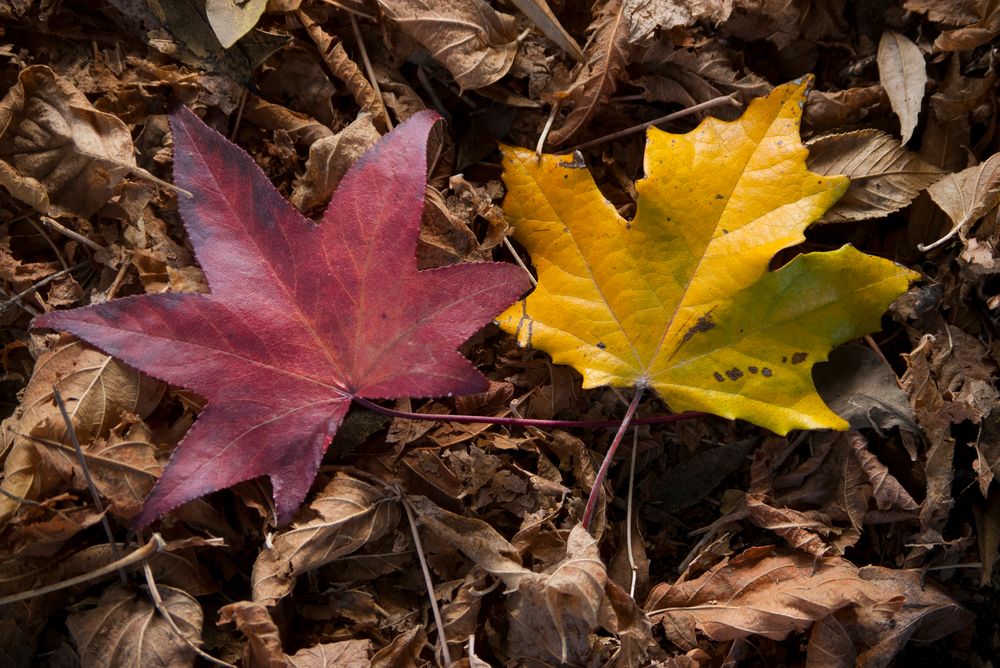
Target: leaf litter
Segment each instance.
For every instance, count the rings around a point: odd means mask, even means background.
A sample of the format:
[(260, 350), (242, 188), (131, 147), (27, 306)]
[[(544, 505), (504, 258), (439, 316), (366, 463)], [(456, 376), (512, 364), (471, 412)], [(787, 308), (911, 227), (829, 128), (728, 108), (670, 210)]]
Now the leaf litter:
[[(4, 6), (4, 129), (0, 136), (0, 270), (4, 403), (0, 597), (32, 595), (0, 609), (0, 651), (15, 665), (37, 664), (44, 656), (74, 662), (192, 665), (198, 650), (235, 665), (500, 665), (531, 661), (577, 665), (715, 665), (728, 658), (788, 665), (905, 665), (922, 659), (983, 666), (993, 655), (998, 511), (996, 290), (995, 73), (987, 46), (997, 33), (995, 2), (893, 2), (876, 15), (855, 4), (742, 2), (553, 4), (546, 14), (530, 3), (454, 2), (455, 25), (416, 3), (280, 1), (238, 4), (242, 16), (206, 15), (192, 3), (170, 3), (165, 12), (117, 0), (103, 7)], [(836, 397), (819, 392), (853, 431), (773, 434), (744, 422), (712, 417), (633, 429), (600, 488), (591, 535), (578, 525), (610, 431), (404, 421), (353, 408), (327, 452), (294, 461), (315, 471), (298, 500), (281, 506), (291, 524), (273, 526), (275, 489), (258, 477), (175, 508), (152, 524), (167, 547), (117, 575), (113, 556), (143, 549), (127, 531), (185, 434), (211, 416), (212, 398), (154, 380), (73, 339), (28, 329), (33, 316), (149, 298), (206, 300), (221, 282), (186, 218), (192, 201), (166, 185), (185, 139), (168, 131), (169, 104), (183, 103), (250, 153), (266, 176), (241, 157), (257, 196), (274, 204), (280, 230), (308, 224), (279, 200), (287, 197), (307, 216), (319, 216), (361, 153), (394, 126), (430, 107), (449, 120), (431, 141), (429, 190), (422, 158), (406, 164), (421, 181), (408, 200), (423, 220), (419, 247), (412, 227), (403, 256), (422, 268), (514, 259), (503, 240), (526, 233), (506, 202), (496, 143), (547, 148), (591, 141), (703, 102), (717, 105), (660, 127), (681, 138), (707, 114), (731, 122), (782, 83), (814, 72), (817, 80), (801, 111), (810, 172), (853, 179), (845, 195), (820, 220), (801, 241), (768, 260), (773, 271), (847, 243), (923, 274), (865, 343), (873, 354), (833, 352)], [(584, 389), (577, 373), (483, 324), (502, 309), (484, 310), (460, 351), (491, 383), (471, 398), (400, 396), (395, 407), (425, 412), (590, 420), (621, 419), (624, 399), (606, 386)], [(583, 150), (598, 196), (626, 222), (636, 221), (636, 181), (644, 176), (642, 138), (631, 134)], [(53, 384), (70, 405), (71, 421), (120, 548), (111, 550), (51, 393)], [(237, 308), (259, 304), (269, 284), (253, 269), (236, 279), (254, 288)], [(669, 408), (651, 396), (637, 406), (637, 417), (661, 415)], [(146, 563), (163, 603), (157, 611), (141, 564)], [(327, 285), (314, 285), (312, 298), (331, 304)], [(540, 271), (531, 248), (513, 250)], [(418, 542), (402, 510), (413, 508)], [(257, 322), (255, 336), (266, 338), (271, 322)], [(73, 577), (83, 584), (45, 594)]]

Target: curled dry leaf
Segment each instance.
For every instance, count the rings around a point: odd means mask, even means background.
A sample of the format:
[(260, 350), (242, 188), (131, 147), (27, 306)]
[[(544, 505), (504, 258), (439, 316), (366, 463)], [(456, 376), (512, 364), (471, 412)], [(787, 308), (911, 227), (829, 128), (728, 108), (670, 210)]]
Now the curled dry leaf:
[(274, 536), (272, 548), (261, 553), (254, 565), (252, 579), (254, 601), (272, 605), (292, 591), (296, 577), (358, 550), (367, 543), (377, 539), (394, 529), (399, 519), (399, 508), (395, 502), (386, 498), (384, 492), (358, 479), (338, 473), (298, 515), (298, 519), (290, 528)]
[(861, 434), (854, 432), (848, 437), (853, 455), (872, 488), (872, 494), (879, 510), (885, 510), (896, 509), (906, 511), (918, 511), (919, 505), (892, 474), (889, 470), (867, 447), (867, 441)]
[(628, 62), (628, 49), (629, 27), (626, 15), (624, 0), (608, 0), (599, 10), (590, 29), (590, 36), (584, 49), (587, 59), (576, 68), (573, 82), (565, 95), (566, 100), (574, 105), (560, 127), (549, 135), (548, 142), (556, 147), (564, 143), (579, 130), (614, 92)]
[(326, 32), (310, 15), (303, 11), (298, 11), (297, 16), (318, 48), (321, 56), (332, 74), (344, 83), (362, 110), (369, 113), (373, 122), (381, 133), (388, 130), (386, 110), (382, 99), (356, 63), (350, 58), (341, 42)]
[(901, 128), (902, 143), (906, 145), (916, 127), (924, 96), (927, 79), (926, 67), (922, 53), (917, 45), (903, 35), (892, 31), (885, 31), (881, 36), (877, 56), (877, 61), (881, 85), (886, 91), (893, 109), (899, 119)]
[(517, 51), (517, 29), (514, 17), (496, 11), (482, 0), (378, 0), (386, 17), (398, 24), (400, 28), (427, 49), (432, 56), (449, 71), (463, 90), (482, 88), (495, 82), (505, 75), (512, 65)]
[(126, 412), (145, 417), (156, 406), (165, 388), (163, 384), (68, 336), (58, 338), (52, 349), (39, 357), (17, 413), (4, 422), (4, 442), (7, 454), (4, 460), (4, 477), (0, 487), (13, 496), (0, 495), (0, 522), (8, 519), (21, 505), (17, 498), (36, 500), (60, 481), (49, 459), (50, 454), (38, 449), (43, 447), (26, 436), (31, 435), (57, 443), (70, 444), (64, 421), (53, 401), (53, 386), (60, 392), (81, 443), (90, 443), (98, 438), (108, 437), (113, 427), (119, 424)]
[[(845, 626), (855, 645), (872, 647), (865, 654), (892, 657), (910, 637), (917, 639), (939, 639), (969, 623), (972, 615), (930, 583), (921, 590), (921, 572), (868, 567), (860, 569), (840, 557), (816, 558), (801, 552), (771, 547), (758, 547), (721, 562), (699, 578), (672, 585), (664, 583), (654, 588), (646, 602), (646, 610), (662, 624), (668, 636), (676, 636), (679, 629), (695, 628), (715, 641), (725, 641), (759, 635), (778, 640), (842, 611), (839, 620), (851, 620)], [(676, 639), (686, 644), (691, 638), (682, 636)]]
[(370, 115), (364, 114), (335, 135), (320, 138), (310, 145), (304, 174), (295, 184), (290, 199), (291, 204), (301, 211), (306, 212), (322, 205), (327, 202), (346, 172), (364, 152), (377, 142), (381, 135), (373, 124)]
[(279, 630), (266, 607), (260, 603), (249, 601), (240, 601), (222, 607), (219, 611), (219, 625), (233, 623), (248, 641), (244, 651), (245, 665), (273, 668), (290, 668), (292, 664), (283, 652)]
[(123, 122), (113, 115), (96, 110), (80, 90), (45, 66), (37, 65), (20, 70), (18, 80), (0, 103), (0, 182), (14, 197), (31, 205), (36, 211), (53, 216), (72, 215), (87, 218), (106, 203), (123, 177), (137, 170), (131, 135)]
[(166, 620), (157, 612), (147, 593), (115, 583), (103, 593), (96, 608), (70, 614), (65, 622), (78, 648), (81, 666), (117, 666), (161, 668), (182, 668), (192, 665), (195, 654), (189, 643), (200, 644), (203, 618), (201, 607), (197, 601), (184, 591), (166, 586), (157, 586), (165, 607), (184, 637), (179, 637)]
[(844, 196), (827, 211), (819, 222), (830, 223), (862, 220), (881, 217), (906, 207), (922, 190), (941, 179), (942, 170), (926, 162), (917, 155), (904, 149), (898, 140), (878, 130), (866, 129), (847, 133), (824, 136), (808, 142), (809, 156), (807, 164), (811, 171), (826, 175), (843, 174), (852, 180)]

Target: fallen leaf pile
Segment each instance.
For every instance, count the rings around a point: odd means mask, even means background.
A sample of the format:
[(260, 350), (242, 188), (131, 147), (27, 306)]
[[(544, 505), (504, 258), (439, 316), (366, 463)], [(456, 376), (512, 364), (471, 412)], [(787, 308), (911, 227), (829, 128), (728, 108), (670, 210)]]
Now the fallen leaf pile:
[[(0, 567), (0, 664), (15, 666), (431, 666), (989, 665), (998, 652), (996, 563), (1000, 557), (1000, 350), (996, 312), (1000, 305), (1000, 161), (997, 157), (996, 2), (893, 0), (876, 5), (833, 0), (573, 1), (262, 0), (112, 0), (106, 3), (0, 3), (0, 351)], [(633, 395), (645, 389), (636, 418), (698, 409), (697, 418), (632, 427), (601, 484), (597, 469), (616, 429), (391, 418), (353, 401), (366, 399), (409, 413), (620, 422)], [(588, 531), (580, 522), (593, 487), (597, 509)]]

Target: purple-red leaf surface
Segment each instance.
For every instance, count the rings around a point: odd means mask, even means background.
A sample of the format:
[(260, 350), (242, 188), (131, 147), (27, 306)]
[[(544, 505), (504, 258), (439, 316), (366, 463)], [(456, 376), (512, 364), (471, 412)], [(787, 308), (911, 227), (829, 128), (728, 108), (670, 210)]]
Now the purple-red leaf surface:
[(308, 493), (323, 454), (354, 398), (422, 397), (472, 393), (486, 389), (486, 379), (455, 349), (529, 288), (527, 276), (514, 266), (494, 263), (462, 264), (418, 272), (415, 251), (424, 201), (427, 135), (437, 117), (427, 111), (416, 115), (378, 142), (344, 177), (319, 226), (303, 217), (281, 197), (249, 155), (203, 124), (192, 112), (180, 106), (172, 115), (175, 185), (194, 194), (179, 197), (180, 212), (199, 262), (209, 280), (210, 294), (171, 293), (125, 298), (90, 307), (44, 314), (33, 325), (68, 331), (153, 376), (200, 393), (208, 403), (179, 446), (135, 522), (140, 527), (193, 498), (263, 474), (271, 478), (279, 522), (287, 522)]

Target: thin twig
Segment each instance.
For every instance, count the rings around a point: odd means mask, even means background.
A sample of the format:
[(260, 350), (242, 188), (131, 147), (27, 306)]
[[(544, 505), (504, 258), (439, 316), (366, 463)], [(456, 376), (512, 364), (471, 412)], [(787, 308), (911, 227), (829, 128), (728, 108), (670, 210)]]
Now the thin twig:
[(517, 264), (522, 268), (533, 286), (537, 287), (537, 281), (519, 255), (506, 234), (501, 238), (505, 246), (508, 250)]
[(626, 541), (628, 558), (631, 571), (630, 596), (634, 598), (637, 580), (638, 568), (635, 561), (633, 551), (632, 529), (633, 505), (635, 473), (638, 444), (638, 431), (633, 429), (633, 442), (631, 451), (629, 475), (628, 492), (626, 510)]
[(404, 496), (400, 495), (400, 501), (406, 513), (413, 538), (418, 558), (420, 564), (431, 605), (432, 612), (438, 632), (443, 665), (448, 668), (452, 665), (443, 622), (437, 602), (433, 587), (433, 583), (425, 557), (414, 514), (412, 509)]
[[(54, 400), (60, 412), (78, 460), (85, 480), (94, 504), (101, 517), (101, 521), (110, 545), (113, 557), (117, 562), (121, 557), (114, 535), (107, 517), (98, 491), (92, 477), (78, 437), (74, 426), (57, 386), (53, 384), (52, 391)], [(127, 573), (122, 568), (120, 575), (123, 584), (127, 582)]]
[(232, 664), (228, 663), (215, 658), (205, 652), (195, 644), (180, 630), (172, 616), (165, 606), (157, 588), (152, 572), (148, 562), (143, 562), (143, 569), (151, 601), (159, 614), (163, 617), (177, 637), (181, 640), (199, 656), (213, 664), (230, 668), (237, 668)]
[(40, 221), (46, 226), (58, 232), (63, 235), (79, 242), (91, 249), (97, 251), (105, 250), (104, 247), (83, 235), (64, 226), (53, 218), (46, 216), (41, 216)]
[(358, 16), (374, 22), (378, 22), (377, 17), (374, 16), (347, 6), (334, 0), (320, 0), (320, 1), (343, 11), (349, 14)]
[(536, 156), (540, 157), (546, 140), (549, 133), (560, 108), (561, 104), (561, 101), (557, 101), (552, 107), (552, 108), (540, 135), (535, 150)]
[(21, 292), (11, 297), (6, 301), (0, 305), (0, 313), (21, 300), (24, 297), (36, 291), (40, 288), (57, 279), (80, 268), (87, 266), (88, 262), (81, 262), (71, 267), (61, 270), (50, 275)]
[(48, 586), (23, 592), (0, 598), (0, 606), (45, 595), (101, 578), (109, 574), (137, 563), (143, 561), (155, 553), (161, 551), (165, 545), (160, 535), (154, 533), (151, 539), (142, 547), (125, 556), (121, 559), (89, 572)]
[(613, 440), (598, 471), (588, 499), (582, 520), (583, 527), (589, 530), (596, 505), (603, 483), (606, 478), (615, 454), (627, 429), (634, 423), (633, 419), (644, 390), (641, 386), (636, 392)]
[(29, 224), (42, 236), (55, 253), (60, 264), (63, 269), (67, 269), (69, 264), (59, 247), (41, 225), (41, 220), (37, 221), (32, 217), (28, 219)]
[[(354, 396), (353, 400), (363, 407), (376, 412), (396, 418), (426, 421), (439, 421), (465, 424), (480, 423), (513, 426), (599, 429), (620, 426), (621, 420), (566, 420), (498, 417), (471, 415), (457, 415), (426, 413), (417, 413), (397, 410), (382, 406), (362, 397)], [(708, 414), (700, 412), (686, 412), (681, 414), (632, 419), (630, 423), (636, 425), (661, 424), (704, 417)]]
[(714, 98), (687, 108), (632, 127), (621, 130), (575, 146), (567, 150), (567, 152), (588, 148), (638, 132), (645, 130), (653, 126), (725, 104), (739, 105), (739, 103), (733, 95), (728, 95)]
[(243, 118), (246, 103), (249, 93), (248, 89), (244, 88), (242, 91), (237, 109), (236, 117), (234, 121), (232, 129), (229, 138), (231, 142), (235, 142), (236, 137)]
[(387, 108), (366, 49), (355, 14), (349, 11), (348, 14), (364, 65), (375, 94), (380, 100), (383, 113), (386, 124), (389, 131), (393, 130), (393, 124), (389, 116)]

